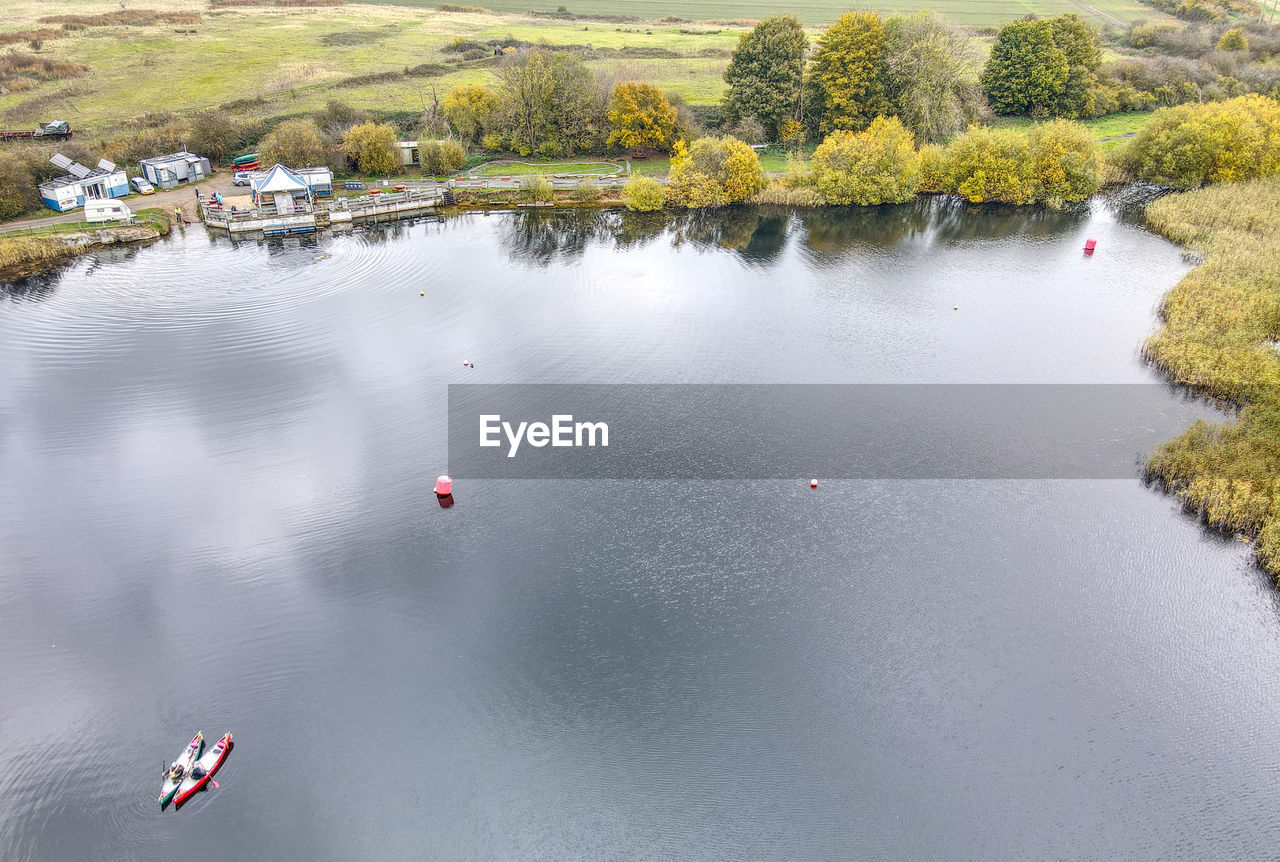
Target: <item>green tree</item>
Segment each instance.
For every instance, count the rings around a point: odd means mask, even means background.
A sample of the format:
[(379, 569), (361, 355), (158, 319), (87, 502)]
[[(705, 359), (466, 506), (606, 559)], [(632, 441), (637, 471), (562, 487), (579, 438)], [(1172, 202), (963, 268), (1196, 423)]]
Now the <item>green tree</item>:
[(1077, 122), (1060, 119), (1035, 125), (1028, 134), (1028, 142), (1035, 199), (1058, 207), (1061, 203), (1083, 200), (1097, 191), (1101, 182), (1101, 170), (1099, 148), (1090, 131)]
[(222, 163), (241, 147), (244, 136), (241, 124), (224, 111), (215, 109), (198, 113), (193, 120), (188, 146), (193, 152), (207, 157), (215, 164)]
[(982, 87), (993, 109), (999, 114), (1047, 114), (1065, 90), (1069, 74), (1069, 66), (1065, 52), (1054, 44), (1052, 26), (1045, 20), (1021, 20), (1006, 26), (1000, 32), (981, 77)]
[(277, 163), (294, 168), (327, 164), (329, 152), (314, 121), (309, 119), (283, 121), (260, 142), (259, 149), (264, 163), (269, 165)]
[(618, 146), (625, 149), (640, 148), (654, 148), (668, 152), (674, 143), (677, 132), (677, 112), (660, 89), (651, 84), (635, 81), (615, 84), (608, 112), (608, 118), (611, 130), (607, 140), (608, 146)]
[(621, 197), (628, 210), (646, 212), (661, 210), (665, 204), (666, 193), (664, 188), (661, 184), (649, 177), (640, 177), (629, 180), (624, 186), (621, 192)]
[(770, 138), (776, 140), (784, 122), (800, 119), (803, 91), (804, 60), (808, 49), (808, 39), (799, 21), (791, 15), (779, 15), (762, 21), (751, 31), (742, 35), (723, 77), (730, 87), (722, 102), (726, 125), (731, 126), (748, 117), (756, 119), (766, 130)]
[(351, 127), (342, 137), (341, 148), (344, 154), (355, 162), (359, 171), (364, 174), (387, 175), (399, 172), (401, 166), (398, 154), (396, 130), (390, 124), (369, 122)]
[(1035, 185), (1032, 175), (1027, 135), (1011, 130), (973, 127), (950, 143), (946, 148), (945, 191), (957, 194), (972, 203), (995, 202), (1018, 204), (1031, 203), (1035, 197)]
[(486, 132), (498, 107), (498, 98), (493, 92), (482, 86), (465, 86), (452, 89), (444, 98), (442, 108), (444, 114), (450, 126), (464, 142), (470, 143), (479, 140)]
[(1102, 54), (1098, 31), (1080, 16), (1073, 13), (1067, 13), (1048, 19), (1055, 46), (1063, 52), (1068, 64), (1068, 78), (1056, 104), (1049, 110), (1053, 115), (1070, 119), (1091, 117), (1097, 114), (1095, 106), (1099, 85), (1097, 70), (1101, 62)]
[(671, 159), (668, 180), (668, 197), (673, 203), (691, 208), (722, 206), (744, 200), (764, 188), (765, 184), (758, 156), (751, 147), (733, 137), (702, 137), (686, 148), (682, 141), (676, 144)]
[(1001, 114), (1028, 114), (1035, 116), (1085, 117), (1094, 115), (1098, 88), (1097, 69), (1102, 59), (1097, 30), (1077, 15), (1069, 13), (1047, 19), (1018, 21), (1001, 29), (982, 75), (982, 87), (995, 111)]
[(496, 72), (501, 130), (517, 152), (525, 156), (535, 151), (545, 155), (565, 155), (602, 146), (607, 133), (607, 100), (593, 74), (578, 57), (568, 53), (535, 49), (506, 56)]
[(833, 132), (817, 147), (812, 159), (812, 170), (816, 188), (829, 203), (843, 205), (853, 204), (865, 206), (909, 201), (918, 193), (921, 181), (919, 158), (914, 147), (913, 136), (897, 117), (874, 119), (866, 130), (856, 133), (844, 130)]
[(895, 16), (886, 21), (886, 63), (888, 94), (896, 108), (898, 116), (919, 142), (936, 142), (950, 139), (983, 114), (986, 105), (970, 70), (976, 66), (970, 41), (965, 33), (936, 12), (923, 11), (907, 17)]
[(1243, 30), (1237, 27), (1225, 30), (1216, 45), (1215, 50), (1220, 51), (1247, 51), (1249, 48), (1249, 42)]
[(810, 110), (817, 119), (817, 128), (823, 134), (839, 129), (862, 130), (875, 118), (892, 112), (887, 95), (887, 70), (885, 62), (885, 29), (877, 12), (850, 12), (844, 14), (818, 38), (816, 51), (810, 64), (808, 85)]

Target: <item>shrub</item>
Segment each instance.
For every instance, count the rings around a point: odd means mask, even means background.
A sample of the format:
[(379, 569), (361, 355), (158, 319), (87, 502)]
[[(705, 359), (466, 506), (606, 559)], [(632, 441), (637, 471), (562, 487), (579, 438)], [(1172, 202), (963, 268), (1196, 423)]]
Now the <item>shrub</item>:
[(1009, 130), (974, 127), (950, 143), (946, 149), (946, 189), (973, 203), (994, 202), (1025, 204), (1034, 201), (1034, 183), (1032, 179), (1028, 143), (1025, 135)]
[(243, 131), (240, 123), (224, 111), (213, 109), (196, 115), (192, 123), (189, 148), (194, 152), (207, 157), (216, 164), (224, 162), (228, 156), (237, 151), (243, 143)]
[(745, 200), (765, 187), (763, 174), (757, 154), (746, 144), (735, 138), (727, 136), (720, 138), (707, 137), (699, 139), (686, 149), (683, 142), (677, 143), (671, 159), (668, 183), (668, 197), (673, 203), (692, 208), (724, 205)]
[(649, 177), (640, 177), (629, 180), (624, 186), (621, 192), (621, 197), (628, 210), (648, 212), (662, 209), (665, 204), (666, 193), (664, 188), (661, 184)]
[(1161, 39), (1171, 34), (1178, 33), (1184, 30), (1185, 26), (1172, 21), (1156, 20), (1154, 21), (1141, 21), (1132, 26), (1128, 35), (1129, 44), (1134, 47), (1141, 48), (1152, 47), (1158, 44)]
[(395, 129), (389, 124), (368, 122), (351, 127), (343, 136), (341, 143), (342, 150), (347, 157), (356, 163), (358, 170), (364, 174), (387, 175), (399, 172), (401, 166), (397, 146), (397, 137)]
[(919, 150), (920, 187), (919, 192), (937, 194), (949, 191), (946, 156), (944, 147), (936, 144), (927, 144)]
[(1172, 188), (1188, 189), (1212, 183), (1262, 177), (1280, 172), (1280, 102), (1257, 95), (1248, 95), (1220, 103), (1188, 104), (1159, 110), (1115, 156), (1118, 163), (1140, 179)]
[(259, 147), (263, 163), (268, 165), (277, 163), (293, 167), (302, 167), (327, 164), (329, 152), (314, 121), (309, 119), (297, 119), (283, 122), (261, 140)]
[(599, 200), (603, 194), (600, 188), (588, 180), (584, 179), (579, 182), (572, 192), (572, 196), (574, 200), (585, 202), (590, 202)]
[(1215, 46), (1215, 50), (1220, 51), (1247, 51), (1249, 48), (1249, 43), (1247, 38), (1243, 31), (1239, 28), (1232, 28), (1225, 31), (1220, 38)]
[(545, 175), (539, 174), (527, 176), (522, 182), (523, 187), (533, 202), (545, 202), (554, 200), (554, 190), (552, 185)]
[(678, 116), (676, 111), (662, 91), (653, 85), (643, 82), (632, 81), (615, 84), (607, 115), (611, 131), (607, 139), (607, 146), (618, 146), (625, 149), (638, 148), (650, 148), (669, 151), (676, 137)]
[(41, 205), (35, 178), (25, 160), (12, 153), (0, 152), (0, 220), (13, 219)]
[(482, 147), (487, 151), (492, 152), (499, 152), (503, 150), (505, 145), (504, 139), (502, 135), (498, 133), (486, 133), (481, 140)]
[(1032, 177), (1035, 187), (1033, 193), (1034, 198), (1054, 206), (1085, 199), (1100, 188), (1100, 160), (1098, 147), (1092, 135), (1083, 125), (1067, 120), (1057, 120), (1035, 126), (1028, 134)]
[(837, 131), (828, 136), (814, 152), (812, 167), (816, 188), (829, 203), (867, 205), (907, 202), (917, 194), (920, 186), (919, 158), (915, 150), (912, 135), (897, 118), (876, 118), (864, 132)]
[(419, 142), (419, 163), (424, 173), (431, 175), (441, 175), (453, 173), (461, 169), (466, 161), (466, 152), (461, 143), (454, 139), (449, 138), (441, 140)]

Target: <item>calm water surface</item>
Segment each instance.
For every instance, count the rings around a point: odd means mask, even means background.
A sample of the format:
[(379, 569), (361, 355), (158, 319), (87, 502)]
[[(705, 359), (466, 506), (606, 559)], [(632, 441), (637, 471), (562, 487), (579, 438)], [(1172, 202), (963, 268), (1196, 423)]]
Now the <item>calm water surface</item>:
[[(445, 386), (451, 382), (1155, 382), (1137, 354), (1161, 295), (1186, 271), (1178, 250), (1097, 206), (1091, 213), (983, 212), (927, 206), (808, 214), (752, 209), (675, 219), (599, 213), (479, 213), (332, 238), (233, 243), (195, 230), (150, 248), (81, 259), (59, 274), (6, 287), (0, 301), (0, 857), (6, 860), (709, 859), (1272, 858), (1279, 841), (1280, 620), (1274, 594), (1239, 544), (1212, 537), (1140, 481), (970, 482), (776, 482), (476, 482), (460, 485), (455, 508), (439, 508), (429, 486), (445, 462)], [(160, 771), (196, 729), (237, 738), (219, 784), (175, 814), (154, 805)], [(1098, 255), (1081, 256), (1085, 236), (1099, 238)]]

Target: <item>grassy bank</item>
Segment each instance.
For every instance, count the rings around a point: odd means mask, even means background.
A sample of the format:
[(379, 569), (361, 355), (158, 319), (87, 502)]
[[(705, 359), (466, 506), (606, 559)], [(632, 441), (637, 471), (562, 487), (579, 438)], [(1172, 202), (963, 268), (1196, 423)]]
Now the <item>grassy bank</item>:
[(1256, 539), (1258, 561), (1280, 579), (1280, 345), (1280, 176), (1263, 180), (1217, 186), (1160, 200), (1147, 209), (1150, 224), (1165, 235), (1205, 257), (1165, 298), (1161, 310), (1164, 326), (1146, 345), (1147, 356), (1174, 379), (1198, 392), (1242, 406), (1237, 422), (1227, 424), (1198, 423), (1156, 452), (1149, 465), (1150, 473), (1177, 494), (1190, 510), (1201, 512), (1210, 526)]
[(140, 212), (134, 225), (110, 227), (95, 226), (88, 229), (59, 225), (60, 230), (13, 236), (0, 236), (0, 279), (12, 279), (29, 275), (62, 260), (119, 243), (149, 241), (170, 233), (170, 224), (167, 217), (157, 209)]

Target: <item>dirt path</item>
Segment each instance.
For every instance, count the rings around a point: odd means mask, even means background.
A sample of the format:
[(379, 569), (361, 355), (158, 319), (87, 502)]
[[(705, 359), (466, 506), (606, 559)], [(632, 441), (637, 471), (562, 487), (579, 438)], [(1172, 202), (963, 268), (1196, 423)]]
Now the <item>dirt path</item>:
[(1130, 23), (1112, 14), (1081, 2), (1081, 0), (1073, 0), (1074, 5), (1087, 12), (1104, 20), (1123, 31), (1127, 31), (1130, 27)]

